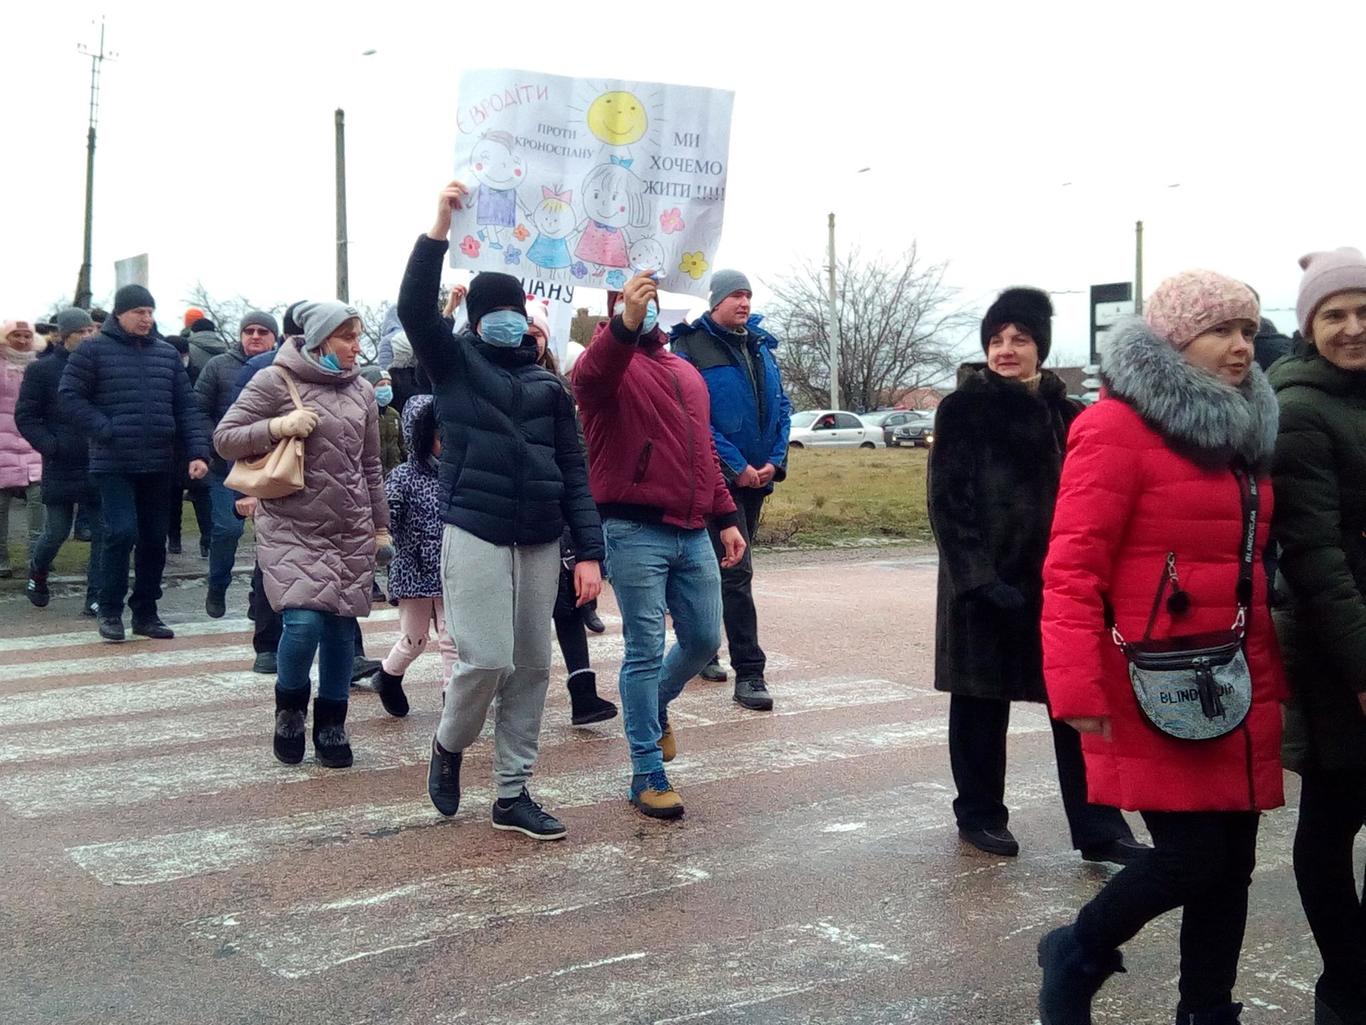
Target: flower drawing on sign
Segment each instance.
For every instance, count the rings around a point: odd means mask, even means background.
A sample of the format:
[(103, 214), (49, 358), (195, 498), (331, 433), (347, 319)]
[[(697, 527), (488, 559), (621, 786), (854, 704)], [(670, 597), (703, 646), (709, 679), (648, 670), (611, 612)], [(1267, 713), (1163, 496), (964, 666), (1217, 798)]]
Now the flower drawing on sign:
[(701, 279), (708, 269), (709, 265), (702, 250), (695, 252), (685, 252), (680, 260), (679, 270), (695, 280)]
[(581, 261), (574, 263), (570, 269), (572, 276), (577, 279), (581, 279), (587, 276), (588, 270), (585, 264)]
[(614, 290), (618, 290), (622, 289), (625, 283), (625, 276), (623, 272), (619, 270), (612, 270), (606, 276), (606, 283), (607, 287)]
[(529, 236), (530, 232), (524, 225), (519, 223), (512, 234), (517, 241), (525, 241)]
[(518, 248), (514, 246), (510, 246), (505, 250), (504, 257), (505, 264), (510, 265), (519, 265), (521, 261), (522, 251)]
[(460, 249), (465, 256), (475, 260), (479, 257), (481, 247), (479, 241), (470, 235), (466, 235), (460, 243)]
[(666, 234), (681, 232), (686, 228), (680, 209), (676, 207), (668, 210), (660, 215), (660, 228)]

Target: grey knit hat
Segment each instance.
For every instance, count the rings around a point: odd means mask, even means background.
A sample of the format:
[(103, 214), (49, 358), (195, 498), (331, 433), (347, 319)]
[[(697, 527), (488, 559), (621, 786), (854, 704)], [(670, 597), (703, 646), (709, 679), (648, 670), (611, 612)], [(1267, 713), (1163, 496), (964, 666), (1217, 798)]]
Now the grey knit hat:
[(72, 334), (83, 329), (94, 326), (94, 322), (85, 310), (73, 307), (60, 310), (54, 319), (56, 324), (58, 341), (63, 341)]
[(708, 300), (710, 309), (714, 309), (730, 295), (742, 290), (753, 292), (747, 277), (742, 272), (734, 270), (719, 270), (714, 272), (710, 280)]
[(388, 371), (375, 364), (372, 364), (364, 367), (361, 371), (361, 376), (366, 380), (373, 385), (377, 385), (382, 380), (390, 380), (391, 378)]
[(321, 347), (330, 335), (350, 319), (362, 319), (359, 311), (352, 306), (336, 301), (321, 301), (302, 303), (293, 310), (294, 318), (301, 328), (305, 338), (304, 351), (313, 351)]
[(1299, 263), (1304, 272), (1299, 289), (1296, 312), (1301, 333), (1307, 339), (1312, 339), (1311, 327), (1314, 315), (1321, 304), (1334, 295), (1350, 291), (1366, 291), (1366, 258), (1357, 248), (1343, 247), (1332, 251), (1311, 253), (1301, 257)]
[(239, 338), (248, 326), (258, 326), (270, 331), (277, 341), (280, 337), (280, 329), (273, 315), (265, 311), (253, 310), (242, 317), (239, 327)]

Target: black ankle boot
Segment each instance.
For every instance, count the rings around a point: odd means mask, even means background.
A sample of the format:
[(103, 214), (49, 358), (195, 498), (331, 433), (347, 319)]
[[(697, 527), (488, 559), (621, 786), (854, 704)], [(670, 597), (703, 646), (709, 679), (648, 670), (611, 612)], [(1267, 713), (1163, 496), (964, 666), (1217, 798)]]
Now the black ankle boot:
[(1051, 931), (1040, 940), (1038, 947), (1038, 962), (1044, 972), (1039, 997), (1041, 1025), (1091, 1025), (1091, 1002), (1109, 975), (1124, 971), (1121, 954), (1116, 949), (1096, 956), (1084, 950), (1075, 938), (1073, 926), (1066, 926)]
[(276, 709), (273, 747), (276, 759), (287, 764), (297, 764), (302, 761), (305, 750), (305, 723), (309, 697), (308, 690), (290, 691), (283, 690), (277, 685), (275, 689)]
[(317, 762), (325, 767), (338, 768), (350, 767), (353, 763), (353, 755), (345, 727), (348, 702), (318, 697), (314, 701), (313, 741)]
[(405, 717), (410, 709), (409, 702), (402, 686), (403, 676), (390, 674), (381, 667), (374, 677), (376, 689), (382, 705), (387, 713), (395, 717)]
[(571, 676), (567, 684), (571, 700), (571, 723), (578, 726), (609, 720), (618, 714), (618, 708), (614, 703), (600, 697), (596, 691), (596, 674), (591, 671), (584, 671)]
[(1177, 1025), (1240, 1025), (1240, 1016), (1243, 1004), (1235, 1003), (1229, 1003), (1220, 1007), (1199, 1012), (1188, 1011), (1178, 1006), (1175, 1021)]

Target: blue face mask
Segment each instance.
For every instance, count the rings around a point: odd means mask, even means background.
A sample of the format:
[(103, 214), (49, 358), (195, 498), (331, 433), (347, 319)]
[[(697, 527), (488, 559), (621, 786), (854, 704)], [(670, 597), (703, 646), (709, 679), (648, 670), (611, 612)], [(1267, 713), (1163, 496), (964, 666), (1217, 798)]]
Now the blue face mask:
[(392, 401), (393, 397), (393, 391), (391, 386), (380, 386), (375, 388), (375, 394), (377, 402), (381, 407), (389, 405)]
[(340, 363), (334, 354), (328, 353), (319, 358), (319, 363), (322, 367), (333, 372), (340, 372), (342, 369)]
[(500, 347), (515, 348), (521, 345), (528, 328), (528, 321), (525, 315), (514, 310), (498, 310), (485, 315), (480, 319), (477, 330), (481, 339), (491, 345)]
[[(640, 334), (648, 334), (654, 330), (658, 322), (658, 308), (656, 302), (652, 300), (647, 303), (647, 308), (640, 329)], [(625, 302), (619, 302), (614, 309), (614, 315), (621, 315), (625, 309)]]

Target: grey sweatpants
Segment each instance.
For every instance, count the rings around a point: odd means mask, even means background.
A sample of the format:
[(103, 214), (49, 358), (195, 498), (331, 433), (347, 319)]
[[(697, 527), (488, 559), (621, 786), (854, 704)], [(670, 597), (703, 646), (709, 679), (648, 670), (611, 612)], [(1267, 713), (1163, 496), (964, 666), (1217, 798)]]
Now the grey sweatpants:
[(538, 753), (540, 727), (549, 678), (552, 616), (560, 568), (559, 541), (530, 546), (496, 546), (452, 525), (444, 526), (441, 558), (446, 627), (459, 655), (445, 689), (445, 703), (436, 736), (443, 750), (461, 753), (479, 737), (491, 703), (495, 703), (494, 775), (498, 798), (516, 797), (531, 775)]

